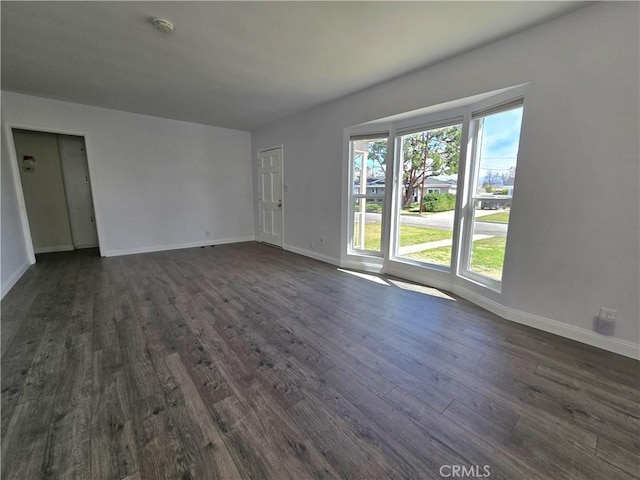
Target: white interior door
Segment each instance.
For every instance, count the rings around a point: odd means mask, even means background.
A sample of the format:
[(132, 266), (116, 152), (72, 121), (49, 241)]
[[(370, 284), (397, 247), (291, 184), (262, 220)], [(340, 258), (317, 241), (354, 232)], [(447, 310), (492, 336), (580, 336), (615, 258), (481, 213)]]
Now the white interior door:
[(59, 139), (62, 167), (64, 176), (73, 242), (75, 248), (86, 248), (98, 246), (98, 241), (87, 159), (84, 140), (82, 137), (66, 136), (60, 135)]
[(264, 242), (281, 247), (283, 244), (283, 217), (282, 202), (283, 198), (282, 161), (282, 147), (258, 152), (259, 188), (258, 196), (259, 200), (260, 228), (260, 239)]

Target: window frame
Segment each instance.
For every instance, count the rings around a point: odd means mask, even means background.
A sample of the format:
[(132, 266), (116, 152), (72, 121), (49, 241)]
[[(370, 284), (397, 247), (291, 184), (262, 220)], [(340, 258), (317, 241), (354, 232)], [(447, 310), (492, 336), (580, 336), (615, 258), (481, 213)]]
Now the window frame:
[[(418, 122), (402, 126), (394, 131), (394, 150), (397, 161), (394, 170), (394, 181), (393, 185), (394, 201), (392, 212), (393, 221), (390, 236), (391, 240), (388, 251), (390, 259), (396, 262), (407, 264), (445, 273), (449, 273), (456, 270), (454, 252), (458, 236), (459, 213), (458, 208), (458, 199), (456, 193), (456, 205), (452, 230), (452, 245), (451, 260), (449, 265), (431, 263), (399, 255), (400, 213), (402, 206), (403, 156), (402, 137), (415, 133), (444, 128), (460, 124), (462, 128), (459, 157), (459, 169), (465, 157), (464, 145), (465, 122), (464, 110), (452, 109), (436, 114), (431, 114), (425, 117), (419, 117), (414, 120)], [(462, 177), (458, 176), (456, 191), (460, 190)]]
[[(387, 200), (389, 187), (389, 179), (388, 170), (390, 166), (388, 163), (389, 159), (389, 132), (379, 132), (368, 134), (353, 134), (349, 136), (348, 151), (349, 160), (348, 163), (348, 187), (349, 191), (348, 198), (347, 231), (347, 253), (350, 255), (359, 255), (377, 257), (384, 257), (385, 244), (384, 240), (385, 236), (385, 211), (387, 207)], [(387, 141), (387, 156), (385, 160), (385, 194), (368, 194), (365, 186), (365, 193), (355, 193), (353, 186), (355, 178), (354, 171), (354, 142), (361, 140), (366, 140), (373, 141), (383, 139)], [(354, 232), (355, 201), (365, 200), (365, 204), (368, 199), (374, 200), (378, 203), (382, 203), (381, 222), (381, 238), (379, 251), (354, 247)]]
[[(472, 180), (472, 115), (487, 114), (509, 109), (500, 107), (516, 101), (524, 109), (519, 142), (520, 146), (526, 126), (527, 94), (530, 84), (526, 83), (443, 103), (345, 128), (344, 133), (344, 156), (343, 171), (347, 181), (343, 190), (343, 243), (341, 256), (343, 264), (375, 271), (385, 271), (417, 281), (425, 275), (435, 284), (452, 286), (457, 281), (464, 281), (500, 294), (505, 277), (500, 281), (476, 273), (465, 268), (472, 247), (465, 252), (465, 246), (473, 231), (472, 203), (473, 193), (470, 188)], [(418, 261), (395, 255), (397, 240), (398, 212), (401, 207), (401, 190), (397, 186), (401, 170), (399, 137), (413, 132), (450, 125), (462, 122), (461, 143), (452, 240), (451, 263), (449, 267)], [(351, 140), (355, 138), (372, 139), (387, 137), (387, 150), (385, 194), (380, 196), (383, 202), (380, 251), (353, 249), (353, 192)], [(505, 267), (508, 262), (508, 245), (505, 245)], [(449, 276), (449, 282), (441, 284), (438, 278), (445, 279), (443, 275)], [(519, 148), (516, 160), (516, 165), (520, 158), (521, 149)], [(514, 213), (513, 202), (510, 211)], [(512, 193), (512, 201), (517, 197)]]
[[(465, 163), (466, 170), (464, 187), (465, 195), (465, 201), (460, 213), (465, 228), (462, 229), (461, 241), (458, 250), (457, 275), (496, 292), (501, 293), (503, 281), (495, 279), (471, 270), (471, 255), (473, 247), (472, 237), (474, 233), (475, 213), (475, 203), (479, 198), (475, 193), (475, 186), (477, 185), (481, 158), (479, 149), (481, 145), (477, 139), (482, 137), (482, 128), (477, 126), (477, 120), (495, 114), (504, 112), (518, 108), (522, 108), (524, 117), (524, 94), (512, 95), (506, 100), (498, 101), (491, 99), (490, 105), (482, 104), (475, 105), (470, 109), (468, 123), (469, 134), (467, 139), (468, 153)], [(506, 260), (506, 252), (508, 241), (508, 230), (505, 239), (505, 250), (504, 257)], [(515, 188), (509, 198), (513, 202)], [(520, 144), (522, 132), (521, 126), (518, 143)], [(517, 165), (520, 148), (515, 160)]]

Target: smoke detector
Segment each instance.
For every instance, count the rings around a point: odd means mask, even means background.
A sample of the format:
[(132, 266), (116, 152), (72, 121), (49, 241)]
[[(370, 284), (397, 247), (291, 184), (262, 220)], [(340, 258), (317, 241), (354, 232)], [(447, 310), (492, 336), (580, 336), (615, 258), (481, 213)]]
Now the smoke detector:
[(163, 33), (170, 33), (173, 31), (174, 27), (173, 23), (170, 21), (166, 19), (162, 18), (153, 18), (152, 22), (155, 28), (159, 31)]

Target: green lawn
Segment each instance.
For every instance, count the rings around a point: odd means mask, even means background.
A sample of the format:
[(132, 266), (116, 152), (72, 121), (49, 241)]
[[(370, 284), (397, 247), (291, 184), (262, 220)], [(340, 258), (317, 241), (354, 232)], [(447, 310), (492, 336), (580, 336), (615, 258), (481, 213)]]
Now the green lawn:
[(475, 272), (501, 281), (506, 243), (506, 237), (493, 237), (486, 239), (478, 240), (473, 243), (471, 263), (471, 270)]
[(424, 228), (405, 225), (400, 225), (400, 247), (419, 244), (448, 239), (452, 238), (452, 232), (448, 230), (429, 228)]
[[(473, 243), (471, 263), (471, 271), (499, 280), (501, 280), (506, 242), (506, 237), (494, 237), (486, 239), (477, 240)], [(451, 238), (452, 232), (447, 230), (401, 225), (400, 238), (400, 246), (407, 246), (447, 239)], [(431, 263), (449, 265), (451, 257), (451, 246), (440, 247), (406, 255), (406, 257)], [(381, 223), (370, 222), (365, 225), (365, 249), (376, 251), (380, 249), (381, 237)], [(501, 212), (488, 216), (508, 214), (508, 212)], [(355, 227), (357, 233), (358, 226), (356, 222)]]
[(500, 212), (480, 217), (476, 217), (476, 221), (486, 222), (493, 223), (500, 223), (507, 224), (509, 220), (509, 216), (510, 212), (505, 210), (504, 212)]
[[(375, 222), (365, 223), (365, 240), (364, 249), (376, 251), (380, 249), (381, 239), (381, 223)], [(359, 238), (360, 225), (358, 221), (354, 225), (354, 248), (362, 248), (362, 246), (355, 240)]]
[[(501, 280), (506, 242), (506, 237), (494, 237), (486, 239), (478, 240), (473, 243), (471, 263), (471, 270), (477, 273), (494, 279)], [(451, 247), (440, 247), (408, 255), (408, 257), (434, 263), (448, 263), (451, 256)]]
[(431, 263), (449, 266), (451, 262), (451, 246), (447, 246), (445, 247), (440, 247), (419, 252), (405, 255), (406, 257)]
[[(425, 228), (403, 225), (401, 225), (400, 232), (400, 246), (406, 246), (446, 239), (451, 238), (452, 232), (440, 229)], [(380, 249), (381, 229), (381, 224), (372, 222), (365, 224), (365, 249), (375, 251)], [(358, 224), (355, 224), (355, 231), (358, 232)]]
[(368, 202), (366, 204), (366, 212), (369, 213), (382, 213), (382, 203)]

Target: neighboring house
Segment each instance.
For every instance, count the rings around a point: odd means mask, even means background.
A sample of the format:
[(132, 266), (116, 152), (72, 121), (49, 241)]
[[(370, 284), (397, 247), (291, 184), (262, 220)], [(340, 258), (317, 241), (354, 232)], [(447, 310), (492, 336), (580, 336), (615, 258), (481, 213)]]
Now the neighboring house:
[[(432, 193), (450, 193), (455, 194), (457, 186), (455, 180), (440, 180), (430, 177), (425, 181), (425, 194)], [(366, 190), (366, 195), (369, 196), (378, 195), (383, 196), (385, 192), (385, 177), (371, 177), (367, 179)], [(418, 182), (414, 190), (414, 198), (413, 202), (419, 202), (420, 196), (421, 184)], [(360, 180), (357, 178), (354, 182), (354, 193), (359, 194), (361, 193), (360, 186)], [(367, 199), (367, 202), (382, 202), (381, 198), (375, 199)]]
[[(366, 195), (384, 195), (385, 191), (385, 187), (386, 177), (376, 177), (374, 178), (368, 178), (366, 186)], [(358, 177), (354, 182), (354, 193), (359, 194), (361, 193), (360, 186), (360, 180)], [(382, 202), (382, 198), (377, 198), (375, 199), (367, 199), (367, 202), (373, 202), (378, 203)]]
[(514, 187), (515, 173), (502, 181), (491, 193), (487, 193), (480, 197), (488, 197), (485, 199), (481, 199), (476, 206), (477, 208), (484, 209), (496, 209), (501, 208), (505, 209), (511, 207), (511, 199), (513, 195)]
[[(435, 193), (439, 193), (443, 194), (446, 193), (456, 194), (457, 188), (457, 183), (455, 179), (445, 180), (440, 180), (433, 177), (429, 177), (425, 180), (424, 189), (424, 194)], [(421, 178), (419, 177), (415, 184), (412, 202), (416, 203), (420, 202), (422, 189)]]
[(513, 196), (514, 186), (515, 175), (506, 178), (503, 184), (503, 190), (507, 190), (506, 194), (509, 196)]

